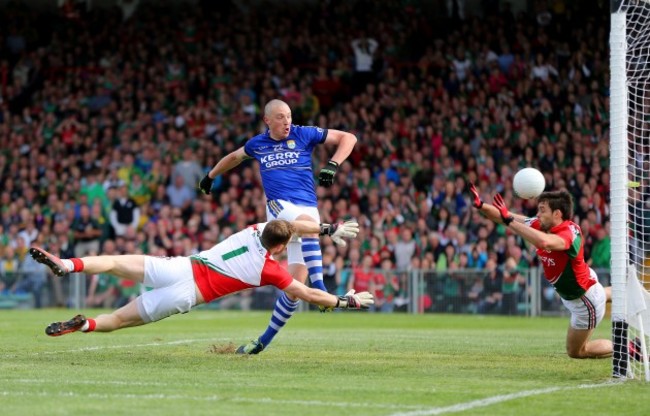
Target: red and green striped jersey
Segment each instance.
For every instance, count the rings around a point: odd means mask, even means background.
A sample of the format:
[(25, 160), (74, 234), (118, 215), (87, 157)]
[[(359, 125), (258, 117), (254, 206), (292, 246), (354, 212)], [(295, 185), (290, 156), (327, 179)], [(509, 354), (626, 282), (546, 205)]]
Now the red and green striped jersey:
[[(590, 270), (584, 259), (584, 252), (583, 248), (584, 242), (581, 229), (576, 223), (567, 220), (552, 228), (549, 232), (562, 238), (565, 243), (565, 249), (561, 251), (551, 251), (537, 248), (537, 255), (543, 266), (545, 278), (555, 289), (562, 299), (571, 300), (579, 298), (593, 285), (598, 282), (591, 277)], [(541, 223), (537, 217), (526, 219), (526, 224), (536, 230), (541, 230)]]

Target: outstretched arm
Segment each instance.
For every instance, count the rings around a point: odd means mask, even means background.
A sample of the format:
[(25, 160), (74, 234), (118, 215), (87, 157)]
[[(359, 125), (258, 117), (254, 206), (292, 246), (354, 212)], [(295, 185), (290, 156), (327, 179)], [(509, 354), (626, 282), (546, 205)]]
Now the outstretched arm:
[[(496, 223), (503, 223), (500, 213), (499, 209), (494, 206), (494, 205), (484, 202), (481, 198), (474, 184), (469, 183), (469, 190), (472, 197), (472, 205), (477, 209), (489, 219)], [(522, 215), (509, 212), (510, 216), (512, 216), (515, 221), (522, 223), (524, 223), (527, 217)]]
[(505, 202), (500, 194), (496, 194), (494, 198), (494, 202), (493, 206), (498, 212), (502, 223), (506, 225), (511, 230), (539, 249), (554, 251), (563, 251), (569, 248), (570, 242), (556, 234), (548, 233), (532, 228), (522, 222), (515, 221), (514, 215), (510, 213)]
[(320, 224), (309, 221), (295, 220), (290, 222), (296, 228), (296, 233), (300, 235), (300, 236), (308, 234), (318, 234), (320, 231)]
[(363, 292), (355, 294), (353, 293), (337, 297), (326, 292), (308, 287), (297, 280), (293, 280), (292, 282), (284, 291), (290, 295), (301, 299), (310, 303), (329, 308), (352, 309), (366, 309), (374, 303), (373, 296), (367, 292)]
[(199, 183), (199, 187), (202, 192), (206, 194), (210, 194), (213, 181), (218, 176), (232, 169), (237, 166), (243, 161), (250, 157), (244, 152), (244, 147), (240, 147), (240, 148), (230, 153), (221, 159), (208, 173)]
[[(497, 223), (503, 223), (499, 213), (498, 209), (492, 205), (488, 203), (484, 203), (482, 208), (479, 209), (487, 218)], [(510, 212), (511, 216), (513, 217), (516, 222), (523, 224), (527, 218), (526, 216)]]
[(244, 147), (240, 147), (240, 148), (230, 153), (224, 157), (208, 172), (208, 176), (213, 179), (222, 174), (232, 169), (237, 166), (243, 161), (250, 157), (244, 152)]
[(296, 220), (291, 222), (296, 229), (297, 234), (302, 235), (316, 234), (323, 235), (329, 235), (335, 244), (343, 246), (347, 245), (343, 238), (356, 238), (359, 232), (359, 224), (353, 220), (346, 221), (342, 223), (329, 224), (325, 223), (319, 224), (309, 221)]
[(556, 234), (546, 233), (532, 228), (522, 223), (514, 221), (510, 224), (508, 228), (539, 249), (554, 251), (563, 251), (568, 249), (569, 247), (566, 241)]

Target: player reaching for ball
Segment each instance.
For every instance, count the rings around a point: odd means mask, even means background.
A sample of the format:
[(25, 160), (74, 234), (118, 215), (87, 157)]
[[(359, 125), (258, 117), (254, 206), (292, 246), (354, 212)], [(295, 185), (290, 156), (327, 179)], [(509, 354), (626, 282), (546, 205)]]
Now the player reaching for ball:
[(79, 314), (68, 321), (51, 323), (45, 330), (48, 336), (58, 336), (77, 331), (88, 332), (109, 332), (123, 328), (139, 326), (160, 320), (175, 314), (189, 312), (193, 307), (245, 289), (269, 285), (274, 286), (292, 296), (328, 308), (367, 309), (373, 302), (372, 294), (365, 292), (338, 297), (320, 290), (309, 288), (294, 278), (272, 257), (283, 252), (293, 234), (329, 234), (335, 243), (341, 244), (344, 238), (355, 238), (359, 230), (357, 223), (350, 221), (339, 224), (318, 224), (307, 221), (274, 220), (267, 223), (256, 224), (236, 233), (209, 249), (189, 257), (157, 257), (141, 255), (93, 256), (81, 258), (61, 259), (38, 247), (29, 248), (30, 255), (37, 261), (46, 265), (58, 276), (79, 272), (91, 274), (108, 273), (117, 277), (142, 283), (154, 289), (143, 293), (134, 300), (109, 314), (102, 314), (91, 320)]
[(604, 317), (606, 303), (611, 297), (611, 288), (605, 288), (598, 282), (596, 273), (585, 263), (583, 249), (583, 235), (579, 226), (571, 220), (573, 216), (573, 202), (570, 194), (565, 191), (543, 192), (538, 198), (538, 216), (530, 218), (510, 212), (504, 199), (499, 193), (494, 196), (493, 204), (484, 203), (474, 185), (470, 183), (470, 190), (473, 197), (473, 206), (494, 222), (503, 224), (512, 232), (520, 236), (537, 248), (536, 253), (543, 267), (545, 279), (552, 285), (571, 314), (566, 340), (566, 351), (570, 358), (603, 358), (611, 356), (613, 349), (613, 343), (607, 339), (590, 340), (594, 330)]
[[(264, 112), (264, 121), (268, 127), (267, 131), (248, 140), (245, 145), (222, 158), (200, 182), (199, 187), (205, 193), (210, 193), (214, 178), (234, 168), (246, 159), (253, 158), (259, 162), (263, 186), (267, 199), (266, 220), (278, 219), (311, 221), (318, 225), (320, 218), (313, 174), (311, 154), (315, 146), (323, 143), (337, 146), (335, 153), (319, 173), (318, 180), (321, 186), (328, 187), (332, 185), (339, 165), (345, 161), (352, 151), (357, 140), (353, 134), (337, 130), (306, 126), (293, 125), (290, 107), (283, 101), (275, 99), (267, 102)], [(294, 279), (305, 282), (308, 274), (312, 286), (325, 291), (322, 268), (322, 255), (318, 234), (310, 234), (291, 241), (287, 249), (288, 269)], [(247, 354), (256, 354), (265, 349), (297, 309), (298, 301), (293, 295), (284, 293), (277, 300), (268, 327), (261, 336), (238, 349), (236, 353)]]

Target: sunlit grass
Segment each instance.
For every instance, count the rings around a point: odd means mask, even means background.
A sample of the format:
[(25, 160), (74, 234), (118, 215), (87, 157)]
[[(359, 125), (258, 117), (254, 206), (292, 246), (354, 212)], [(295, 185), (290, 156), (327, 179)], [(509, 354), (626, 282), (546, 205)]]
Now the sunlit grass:
[[(149, 325), (108, 334), (72, 334), (57, 338), (45, 337), (43, 330), (50, 321), (68, 319), (75, 313), (68, 310), (0, 311), (0, 412), (4, 415), (48, 414), (111, 415), (153, 414), (158, 415), (341, 415), (443, 414), (510, 415), (645, 414), (648, 385), (638, 382), (610, 383), (611, 360), (575, 360), (567, 358), (563, 346), (568, 318), (523, 318), (432, 315), (374, 314), (347, 312), (326, 314), (298, 313), (268, 349), (258, 356), (239, 356), (231, 353), (236, 346), (258, 335), (266, 325), (270, 313), (197, 311)], [(596, 335), (610, 337), (608, 323), (602, 324)], [(91, 317), (98, 311), (86, 311)]]

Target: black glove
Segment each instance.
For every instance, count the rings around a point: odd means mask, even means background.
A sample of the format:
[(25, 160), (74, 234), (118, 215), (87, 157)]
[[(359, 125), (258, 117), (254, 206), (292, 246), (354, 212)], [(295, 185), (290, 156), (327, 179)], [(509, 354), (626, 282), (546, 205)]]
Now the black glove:
[(329, 187), (333, 184), (335, 175), (338, 169), (338, 163), (331, 160), (329, 160), (326, 166), (322, 168), (319, 174), (319, 185), (325, 187)]
[(203, 193), (207, 195), (211, 193), (211, 189), (214, 179), (210, 178), (206, 173), (206, 175), (199, 183), (199, 188)]

